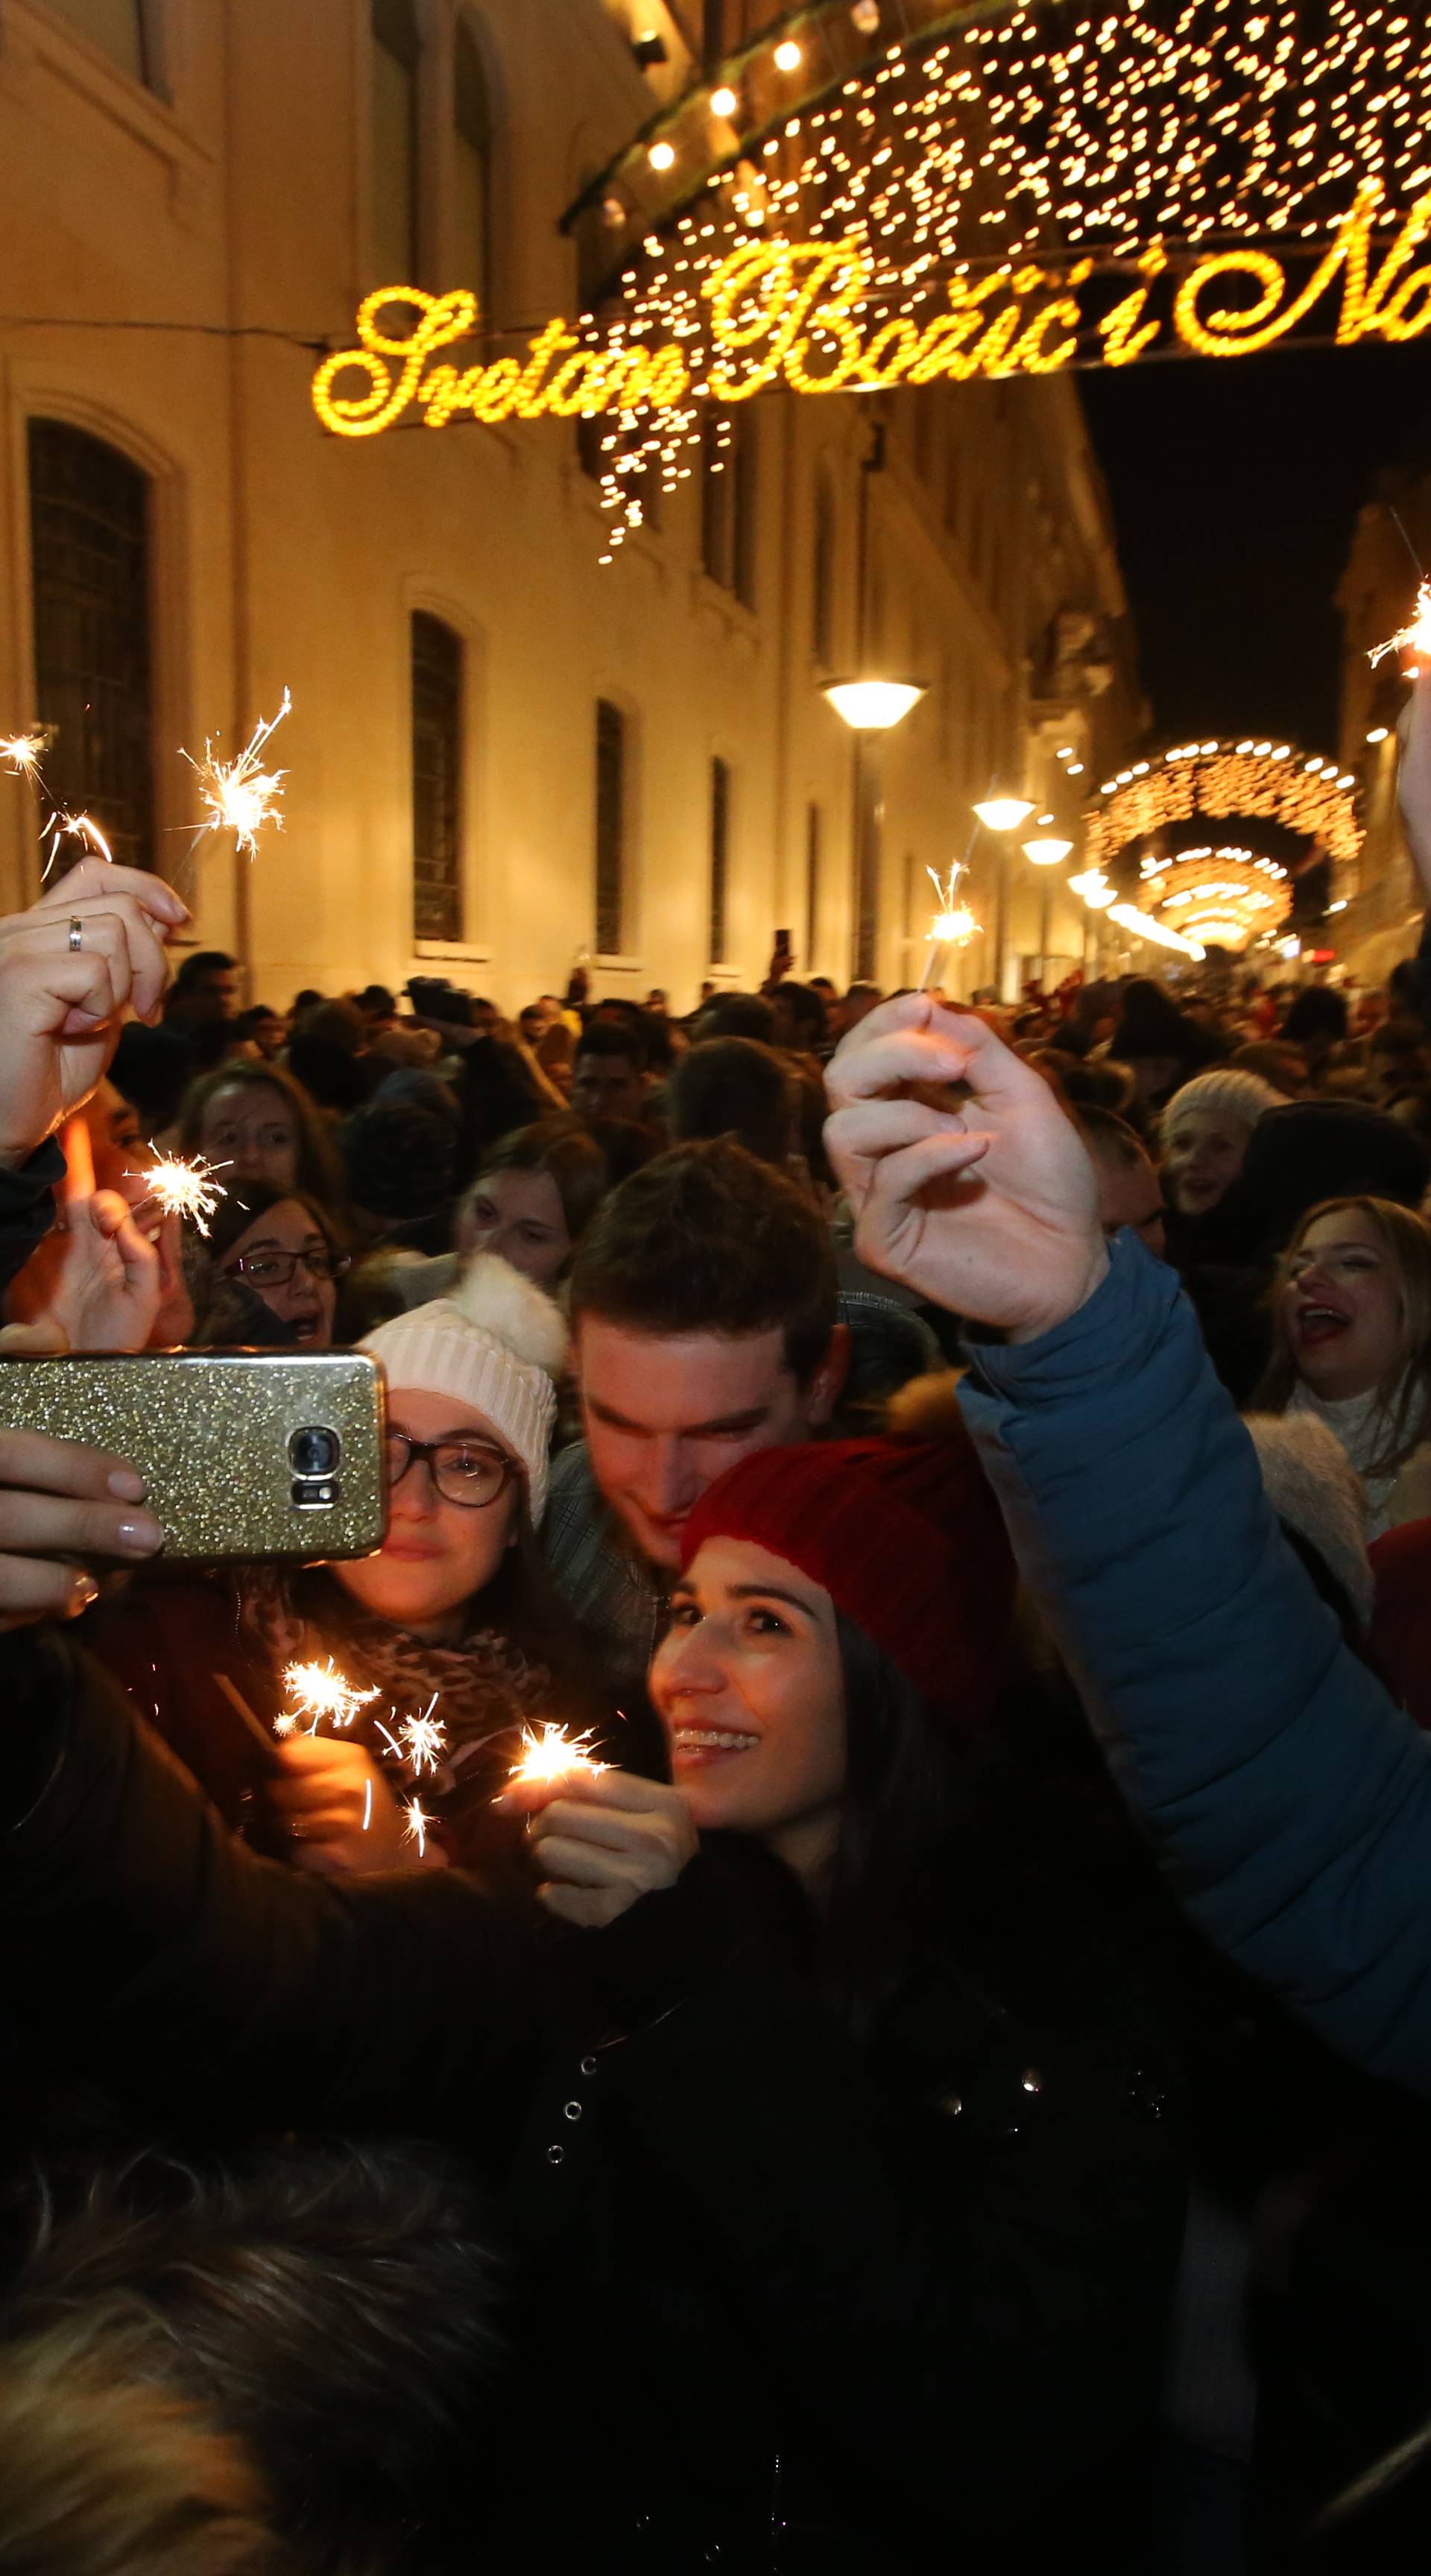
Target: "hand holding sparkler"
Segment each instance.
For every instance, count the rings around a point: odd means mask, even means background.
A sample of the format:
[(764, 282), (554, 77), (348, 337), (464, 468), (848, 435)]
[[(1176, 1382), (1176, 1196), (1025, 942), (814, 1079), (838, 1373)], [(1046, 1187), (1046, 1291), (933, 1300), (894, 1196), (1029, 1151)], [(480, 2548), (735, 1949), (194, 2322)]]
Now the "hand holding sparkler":
[(1384, 659), (1404, 649), (1410, 649), (1425, 657), (1431, 657), (1431, 582), (1423, 576), (1420, 580), (1412, 615), (1408, 623), (1368, 653), (1368, 659), (1374, 668)]
[(366, 1874), (412, 1867), (412, 1841), (406, 1812), (363, 1744), (311, 1733), (294, 1733), (274, 1748), (279, 1775), (265, 1793), (268, 1805), (290, 1841), (293, 1864), (324, 1874)]
[(153, 1203), (164, 1216), (192, 1222), (201, 1235), (209, 1235), (209, 1219), (227, 1193), (214, 1175), (228, 1165), (214, 1165), (201, 1155), (189, 1156), (158, 1156), (144, 1172), (125, 1176), (143, 1180), (147, 1188), (141, 1206)]
[[(533, 1857), (543, 1875), (537, 1896), (550, 1912), (581, 1928), (602, 1928), (626, 1912), (645, 1895), (671, 1888), (700, 1847), (688, 1804), (681, 1791), (587, 1759), (574, 1765), (568, 1764), (527, 1829)], [(500, 1808), (531, 1803), (531, 1789), (522, 1787), (523, 1766), (518, 1766), (512, 1785), (496, 1802)]]
[(127, 1010), (148, 1021), (158, 1017), (169, 969), (162, 942), (165, 934), (188, 920), (187, 907), (159, 879), (90, 860), (26, 911), (0, 920), (0, 1164), (18, 1165), (88, 1098), (108, 1067)]

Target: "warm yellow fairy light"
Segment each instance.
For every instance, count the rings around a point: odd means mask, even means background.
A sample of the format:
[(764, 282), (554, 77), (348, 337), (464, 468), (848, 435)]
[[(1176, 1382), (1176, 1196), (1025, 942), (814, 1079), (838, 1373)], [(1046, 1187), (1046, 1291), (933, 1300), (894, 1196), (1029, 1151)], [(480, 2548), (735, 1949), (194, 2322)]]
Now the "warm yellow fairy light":
[(209, 1235), (208, 1220), (227, 1193), (214, 1174), (225, 1165), (216, 1166), (201, 1154), (188, 1157), (169, 1155), (159, 1157), (141, 1173), (131, 1176), (145, 1180), (147, 1196), (157, 1202), (164, 1214), (192, 1222), (201, 1235)]
[(1198, 961), (1204, 957), (1205, 951), (1198, 942), (1145, 915), (1133, 904), (1109, 901), (1108, 910), (1109, 918), (1134, 935)]
[(1085, 840), (1090, 863), (1102, 865), (1133, 841), (1152, 838), (1173, 824), (1198, 816), (1253, 815), (1278, 822), (1309, 839), (1321, 841), (1332, 858), (1345, 863), (1358, 857), (1363, 836), (1356, 809), (1356, 778), (1329, 765), (1312, 766), (1289, 746), (1245, 739), (1234, 747), (1179, 746), (1119, 773), (1112, 791), (1089, 817)]
[(662, 140), (651, 144), (648, 153), (648, 159), (651, 167), (660, 172), (668, 170), (674, 165), (676, 158), (674, 147), (668, 142)]
[(509, 1779), (524, 1786), (544, 1785), (576, 1771), (600, 1772), (610, 1767), (593, 1757), (587, 1749), (594, 1739), (591, 1729), (575, 1737), (555, 1721), (543, 1721), (539, 1733), (528, 1727), (523, 1727), (520, 1759), (510, 1767)]
[(773, 60), (777, 69), (784, 73), (792, 73), (800, 68), (803, 57), (800, 45), (792, 40), (784, 40), (774, 48)]
[(276, 809), (286, 770), (265, 771), (261, 765), (269, 739), (291, 711), (291, 697), (287, 688), (275, 717), (260, 721), (243, 751), (228, 762), (217, 759), (208, 740), (201, 760), (182, 750), (181, 754), (198, 776), (206, 820), (201, 830), (232, 830), (239, 852), (254, 855), (258, 832), (269, 822), (281, 829), (283, 817)]
[(719, 118), (728, 120), (736, 114), (739, 102), (735, 90), (726, 84), (711, 90), (709, 104), (712, 113)]

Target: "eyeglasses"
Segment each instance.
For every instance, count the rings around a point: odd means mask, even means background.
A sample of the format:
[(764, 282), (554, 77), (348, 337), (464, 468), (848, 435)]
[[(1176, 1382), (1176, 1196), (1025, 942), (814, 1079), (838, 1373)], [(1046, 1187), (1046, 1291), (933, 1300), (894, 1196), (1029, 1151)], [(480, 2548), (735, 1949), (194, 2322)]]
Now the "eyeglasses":
[(442, 1499), (464, 1508), (484, 1508), (496, 1501), (516, 1471), (516, 1463), (505, 1451), (459, 1437), (433, 1442), (418, 1441), (397, 1429), (387, 1433), (387, 1464), (390, 1490), (396, 1488), (416, 1460), (426, 1463), (436, 1491)]
[(240, 1255), (226, 1266), (226, 1275), (240, 1277), (255, 1287), (286, 1287), (292, 1283), (300, 1265), (316, 1280), (324, 1283), (341, 1278), (350, 1266), (348, 1257), (336, 1255), (325, 1246), (314, 1245), (297, 1252), (266, 1251)]

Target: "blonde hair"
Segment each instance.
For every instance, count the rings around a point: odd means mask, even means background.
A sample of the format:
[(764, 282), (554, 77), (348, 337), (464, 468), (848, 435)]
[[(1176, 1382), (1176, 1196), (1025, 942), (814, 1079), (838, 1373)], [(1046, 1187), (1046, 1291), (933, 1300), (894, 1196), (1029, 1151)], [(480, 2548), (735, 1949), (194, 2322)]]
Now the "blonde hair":
[(1287, 1330), (1285, 1292), (1291, 1277), (1291, 1266), (1313, 1225), (1334, 1214), (1351, 1213), (1364, 1217), (1391, 1265), (1400, 1298), (1401, 1328), (1395, 1357), (1374, 1390), (1386, 1435), (1381, 1449), (1364, 1472), (1382, 1475), (1394, 1473), (1426, 1436), (1431, 1423), (1431, 1226), (1415, 1211), (1393, 1201), (1371, 1196), (1344, 1196), (1322, 1202), (1304, 1214), (1280, 1260), (1274, 1290), (1274, 1351), (1253, 1403), (1257, 1410), (1283, 1412), (1299, 1377)]

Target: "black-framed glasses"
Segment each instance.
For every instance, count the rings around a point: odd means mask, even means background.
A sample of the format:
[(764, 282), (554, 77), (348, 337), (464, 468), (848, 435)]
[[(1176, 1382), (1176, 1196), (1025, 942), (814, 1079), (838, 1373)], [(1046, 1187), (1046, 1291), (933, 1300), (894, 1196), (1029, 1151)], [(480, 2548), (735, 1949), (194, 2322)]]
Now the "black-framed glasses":
[(400, 1430), (390, 1429), (387, 1434), (387, 1465), (390, 1490), (396, 1488), (416, 1460), (426, 1464), (437, 1494), (447, 1501), (466, 1508), (482, 1508), (494, 1503), (516, 1471), (516, 1462), (506, 1452), (476, 1440), (456, 1436), (433, 1442), (418, 1441)]
[(295, 1252), (263, 1250), (240, 1255), (227, 1265), (227, 1275), (237, 1275), (256, 1288), (272, 1287), (285, 1288), (292, 1283), (300, 1265), (316, 1280), (323, 1282), (338, 1280), (346, 1273), (350, 1265), (348, 1257), (335, 1254), (325, 1245), (315, 1244)]

